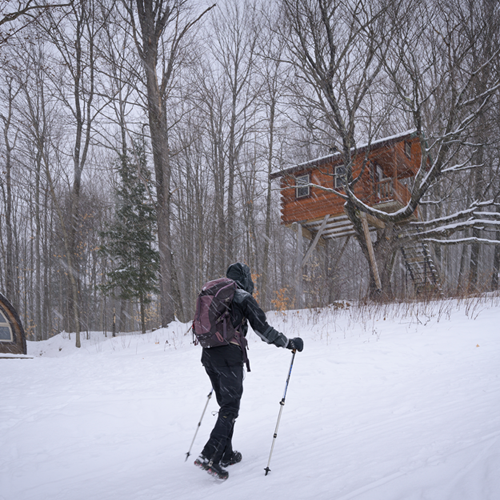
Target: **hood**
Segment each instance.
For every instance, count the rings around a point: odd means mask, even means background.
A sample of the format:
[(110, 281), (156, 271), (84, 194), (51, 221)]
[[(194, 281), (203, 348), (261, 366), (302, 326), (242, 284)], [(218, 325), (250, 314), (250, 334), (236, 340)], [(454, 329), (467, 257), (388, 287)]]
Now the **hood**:
[(254, 290), (254, 284), (251, 277), (251, 272), (249, 267), (245, 264), (239, 263), (234, 264), (230, 265), (227, 271), (226, 276), (236, 282), (240, 288), (252, 294)]

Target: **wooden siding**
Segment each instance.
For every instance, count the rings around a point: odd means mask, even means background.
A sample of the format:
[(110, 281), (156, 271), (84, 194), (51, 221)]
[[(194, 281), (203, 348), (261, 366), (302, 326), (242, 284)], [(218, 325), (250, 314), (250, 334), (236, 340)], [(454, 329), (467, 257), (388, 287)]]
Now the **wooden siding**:
[[(361, 176), (354, 188), (354, 192), (359, 199), (370, 205), (389, 212), (405, 205), (410, 200), (410, 193), (407, 187), (400, 181), (415, 176), (420, 166), (421, 158), (419, 139), (411, 137), (405, 137), (397, 141), (390, 141), (386, 144), (378, 145), (368, 153), (368, 161), (362, 173), (361, 172), (366, 152), (360, 153), (354, 158), (353, 177)], [(343, 214), (345, 200), (333, 192), (335, 180), (334, 174), (336, 166), (342, 166), (340, 155), (332, 156), (289, 169), (273, 175), (273, 177), (281, 177), (281, 204), (282, 222), (287, 225), (296, 222), (302, 223), (320, 220), (327, 215), (337, 217)], [(309, 174), (311, 178), (311, 183), (328, 188), (330, 192), (315, 186), (311, 186), (309, 196), (296, 199), (295, 176)], [(411, 147), (410, 158), (405, 152), (405, 144), (407, 140)], [(383, 179), (378, 179), (376, 170), (378, 165), (383, 172)], [(342, 189), (337, 190), (342, 193)]]

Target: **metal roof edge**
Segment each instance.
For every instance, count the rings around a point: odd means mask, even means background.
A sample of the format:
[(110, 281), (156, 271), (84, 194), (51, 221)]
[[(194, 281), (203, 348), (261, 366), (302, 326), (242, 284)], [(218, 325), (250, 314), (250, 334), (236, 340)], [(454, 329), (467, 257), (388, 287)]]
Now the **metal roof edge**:
[[(334, 163), (342, 158), (341, 152), (337, 152), (332, 154), (295, 165), (286, 168), (272, 173), (269, 176), (270, 179), (274, 179), (280, 177), (291, 174), (295, 172), (318, 166), (327, 163)], [(383, 146), (399, 142), (404, 139), (413, 135), (418, 131), (415, 129), (411, 129), (399, 134), (379, 139), (373, 142), (364, 144), (357, 148), (357, 154), (364, 152), (368, 148), (373, 149), (377, 149)]]

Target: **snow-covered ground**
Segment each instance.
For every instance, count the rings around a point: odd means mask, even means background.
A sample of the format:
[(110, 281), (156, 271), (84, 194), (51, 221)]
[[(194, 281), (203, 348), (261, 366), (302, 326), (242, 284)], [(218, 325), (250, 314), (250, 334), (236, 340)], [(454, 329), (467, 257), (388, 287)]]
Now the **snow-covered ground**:
[(297, 353), (268, 476), (265, 472), (292, 352), (264, 344), (253, 332), (249, 333), (252, 372), (247, 374), (240, 416), (236, 423), (234, 445), (243, 455), (243, 462), (229, 468), (229, 479), (222, 483), (192, 465), (215, 421), (216, 403), (212, 397), (188, 462), (184, 461), (211, 387), (200, 363), (200, 347), (193, 346), (185, 324), (175, 323), (165, 330), (110, 338), (95, 332), (78, 350), (66, 333), (41, 343), (29, 343), (30, 360), (0, 359), (0, 500), (139, 500), (248, 499), (479, 500), (500, 499), (500, 298), (490, 296), (479, 299), (380, 307), (366, 306), (268, 314), (270, 323), (289, 336), (303, 336), (305, 351)]

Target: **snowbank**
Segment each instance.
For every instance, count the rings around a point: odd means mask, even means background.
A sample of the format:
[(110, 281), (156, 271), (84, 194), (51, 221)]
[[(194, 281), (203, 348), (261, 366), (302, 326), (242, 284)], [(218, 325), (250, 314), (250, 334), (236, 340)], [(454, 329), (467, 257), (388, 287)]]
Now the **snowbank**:
[(199, 361), (201, 349), (192, 345), (187, 325), (180, 323), (146, 334), (129, 334), (111, 338), (93, 331), (88, 339), (82, 334), (82, 349), (74, 348), (74, 336), (63, 333), (47, 341), (27, 345), (32, 360), (0, 360), (1, 389), (0, 500), (177, 499), (348, 499), (379, 500), (423, 499), (484, 500), (500, 498), (500, 336), (500, 300), (496, 295), (462, 301), (375, 306), (339, 304), (326, 309), (269, 313), (269, 322), (288, 336), (303, 336), (306, 349), (297, 354), (268, 477), (264, 475), (291, 355), (289, 351), (264, 344), (253, 332), (249, 334), (252, 372), (247, 374), (241, 411), (235, 429), (234, 445), (243, 455), (242, 463), (229, 468), (230, 478), (223, 484), (191, 465), (215, 422), (216, 403), (211, 399), (188, 463), (184, 460), (211, 387)]

